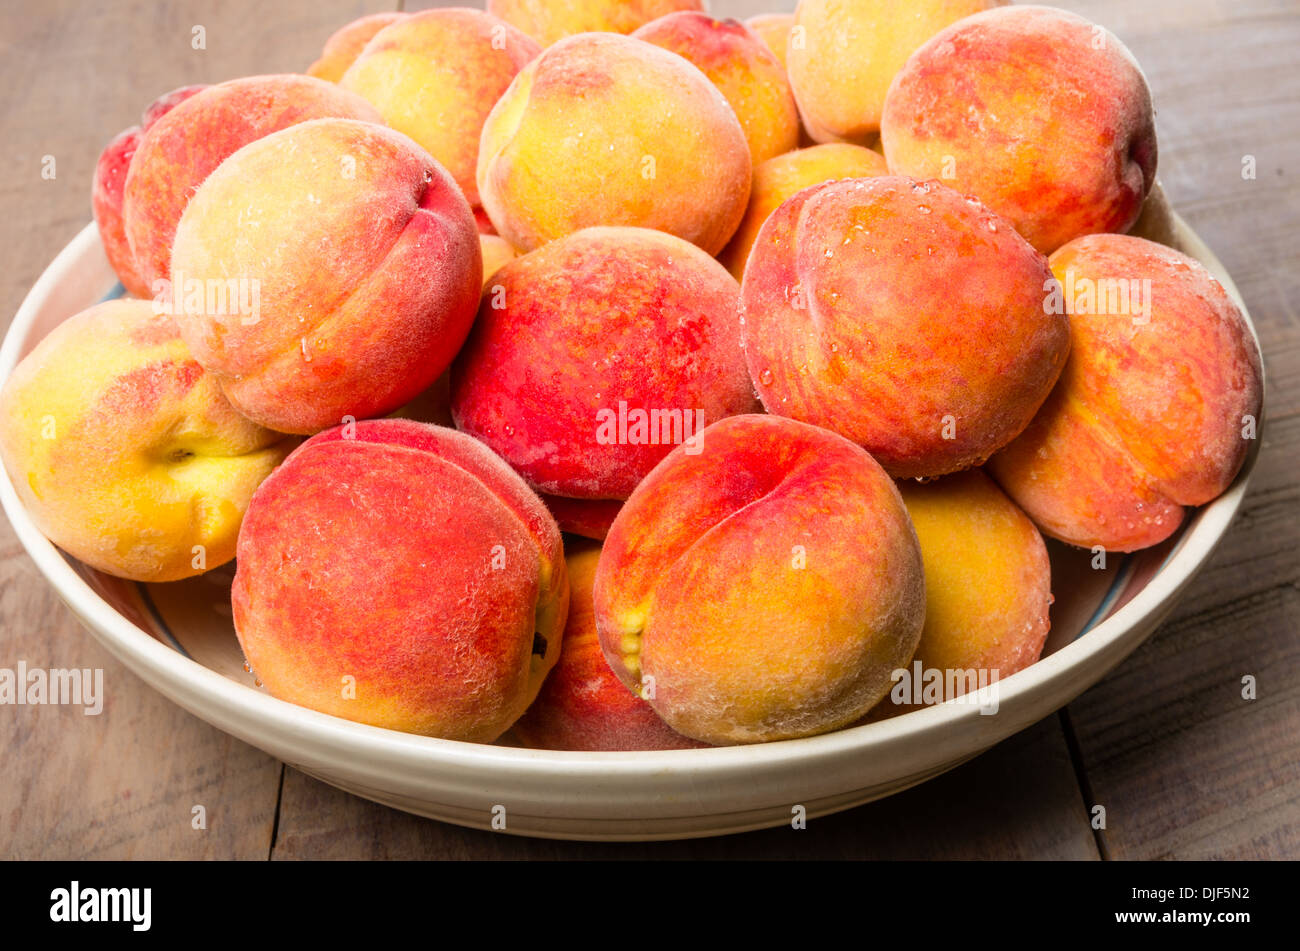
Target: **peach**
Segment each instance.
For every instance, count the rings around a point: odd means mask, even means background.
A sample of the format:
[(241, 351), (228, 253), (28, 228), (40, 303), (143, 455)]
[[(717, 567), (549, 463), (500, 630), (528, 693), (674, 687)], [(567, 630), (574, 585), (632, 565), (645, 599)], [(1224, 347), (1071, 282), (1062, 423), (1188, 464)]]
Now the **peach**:
[(937, 177), (958, 190), (975, 195), (1008, 220), (1038, 249), (1047, 254), (1074, 238), (1091, 233), (1126, 231), (1136, 220), (1156, 173), (1157, 150), (1151, 94), (1136, 60), (1116, 37), (1081, 17), (1052, 8), (1011, 6), (992, 10), (964, 19), (935, 36), (911, 57), (888, 92), (881, 128), (884, 153), (892, 172), (924, 178)]
[[(943, 688), (935, 699), (938, 703), (1005, 678), (1038, 660), (1050, 628), (1051, 578), (1047, 549), (1041, 536), (1028, 517), (981, 470), (968, 470), (924, 485), (906, 480), (898, 485), (919, 541), (925, 574), (926, 607), (924, 627), (909, 673), (919, 664), (925, 675), (936, 670)], [(904, 689), (896, 699), (894, 692), (880, 706), (908, 705), (914, 693)]]
[(1058, 283), (1046, 306), (1067, 312), (1073, 341), (1069, 361), (1053, 393), (1025, 433), (990, 461), (990, 473), (1046, 534), (1077, 546), (1130, 552), (1159, 543), (1177, 530), (1186, 508), (1210, 502), (1232, 483), (1256, 434), (1262, 405), (1262, 369), (1256, 343), (1240, 311), (1222, 286), (1200, 264), (1177, 251), (1137, 237), (1096, 234), (1072, 241), (1052, 255), (1051, 265)]
[(379, 114), (361, 98), (328, 82), (300, 75), (271, 75), (242, 78), (211, 86), (184, 101), (158, 119), (143, 136), (131, 162), (125, 183), (122, 210), (125, 233), (142, 283), (154, 293), (169, 274), (172, 244), (180, 218), (195, 191), (228, 156), (252, 141), (301, 121), (332, 116), (380, 122)]
[(678, 12), (655, 20), (634, 32), (632, 36), (680, 55), (698, 67), (722, 93), (736, 114), (744, 130), (754, 165), (795, 148), (799, 143), (800, 123), (798, 111), (785, 71), (780, 62), (750, 29), (736, 20), (716, 20), (702, 13)]
[(597, 631), (609, 665), (628, 688), (641, 694), (674, 731), (711, 744), (746, 743), (801, 737), (834, 730), (857, 721), (889, 691), (892, 671), (909, 661), (921, 636), (925, 598), (921, 552), (895, 485), (864, 450), (829, 431), (780, 417), (744, 415), (718, 421), (704, 432), (705, 451), (695, 456), (678, 447), (640, 484), (614, 521), (597, 567), (594, 598)]
[(574, 34), (590, 32), (610, 32), (628, 34), (652, 20), (677, 11), (704, 11), (704, 0), (583, 0), (577, 3), (570, 0), (487, 0), (487, 10), (521, 30), (546, 47)]
[(483, 281), (485, 287), (489, 286), (496, 272), (507, 263), (518, 256), (514, 248), (504, 239), (496, 235), (480, 234), (479, 238), (481, 254), (483, 262)]
[(373, 14), (361, 17), (345, 25), (328, 38), (320, 56), (306, 71), (307, 75), (330, 82), (338, 82), (376, 33), (404, 18), (408, 14), (393, 11)]
[(671, 730), (647, 702), (629, 691), (616, 677), (606, 661), (596, 632), (592, 596), (592, 590), (600, 549), (598, 545), (580, 544), (565, 557), (572, 594), (559, 659), (530, 708), (514, 726), (513, 735), (527, 748), (587, 751), (641, 751), (691, 748), (702, 745)]
[[(199, 362), (217, 377), (231, 402), (250, 418), (279, 431), (310, 434), (345, 420), (385, 415), (415, 397), (445, 371), (467, 335), (482, 287), (479, 237), (468, 204), (448, 174), (407, 136), (379, 125), (347, 119), (323, 119), (298, 124), (250, 143), (223, 163), (194, 194), (177, 230), (172, 263), (172, 294), (183, 310), (182, 332)], [(213, 300), (213, 289), (231, 288), (228, 301)]]
[(787, 49), (795, 19), (793, 14), (773, 13), (753, 16), (746, 20), (745, 24), (764, 44), (776, 57), (781, 64), (783, 69), (787, 69)]
[(388, 125), (408, 135), (447, 168), (472, 205), (479, 205), (475, 175), (481, 133), (487, 116), (521, 68), (540, 53), (540, 47), (526, 35), (496, 17), (475, 9), (450, 8), (426, 10), (406, 16), (376, 34), (338, 82), (374, 105)]
[[(846, 141), (868, 146), (880, 127), (887, 90), (912, 53), (946, 27), (963, 18), (1007, 2), (1001, 0), (800, 0), (796, 10), (787, 57), (788, 73), (805, 125), (817, 142)], [(919, 177), (938, 177), (930, 173)]]
[(740, 223), (748, 197), (752, 170), (746, 136), (731, 106), (705, 75), (685, 59), (642, 41), (614, 34), (582, 34), (557, 43), (524, 68), (492, 111), (483, 128), (477, 176), (479, 195), (498, 233), (522, 252), (590, 226), (622, 225), (652, 228), (686, 239), (713, 255), (720, 251)]
[(108, 261), (128, 292), (138, 297), (150, 297), (151, 289), (140, 276), (126, 235), (122, 214), (125, 184), (129, 168), (142, 136), (156, 121), (181, 102), (207, 87), (203, 85), (193, 85), (176, 89), (154, 101), (146, 110), (141, 125), (129, 127), (111, 140), (102, 152), (97, 162), (92, 189), (92, 210)]
[(603, 540), (623, 504), (623, 500), (613, 499), (585, 500), (542, 494), (542, 499), (563, 532), (595, 540)]
[(247, 421), (227, 402), (216, 382), (188, 353), (174, 321), (143, 300), (123, 299), (100, 304), (61, 323), (20, 362), (0, 391), (0, 453), (17, 495), (40, 531), (67, 553), (102, 572), (138, 581), (172, 581), (196, 575), (233, 559), (239, 525), (254, 490), (284, 457), (293, 442)]
[(495, 229), (482, 206), (478, 205), (473, 208), (476, 224), (480, 235), (498, 236)]
[(763, 224), (782, 203), (807, 187), (843, 178), (863, 178), (889, 174), (883, 156), (867, 148), (843, 143), (831, 143), (793, 151), (770, 159), (755, 167), (751, 193), (745, 216), (735, 234), (718, 258), (737, 280), (742, 280), (746, 262)]
[(739, 343), (739, 287), (722, 266), (685, 240), (645, 228), (591, 228), (554, 242), (502, 266), (485, 295), (469, 339), (452, 368), (452, 411), (458, 427), (488, 444), (539, 491), (580, 499), (623, 499), (677, 443), (697, 452), (699, 431), (714, 420), (757, 408)]
[(559, 531), (538, 498), (483, 445), (450, 429), (403, 420), (373, 420), (337, 427), (305, 441), (255, 493), (239, 537), (237, 570), (232, 591), (235, 628), (248, 663), (274, 696), (318, 711), (377, 726), (452, 739), (483, 742), (495, 740), (526, 710), (558, 657), (568, 604), (568, 586)]
[(1065, 315), (1044, 313), (1045, 288), (1053, 281), (1047, 262), (1002, 219), (939, 183), (884, 176), (814, 185), (784, 203), (763, 225), (745, 268), (743, 284), (746, 361), (767, 411), (829, 428), (862, 445), (895, 477), (933, 477), (980, 464), (1025, 429), (1065, 366), (1070, 332)]

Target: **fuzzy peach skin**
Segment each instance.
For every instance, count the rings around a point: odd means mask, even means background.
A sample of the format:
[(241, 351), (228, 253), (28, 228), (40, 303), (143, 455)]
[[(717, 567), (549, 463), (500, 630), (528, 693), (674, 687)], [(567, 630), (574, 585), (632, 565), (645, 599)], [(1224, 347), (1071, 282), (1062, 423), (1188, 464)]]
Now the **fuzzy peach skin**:
[(307, 75), (330, 82), (338, 82), (376, 33), (405, 18), (407, 14), (400, 12), (384, 12), (361, 17), (345, 25), (328, 38), (319, 57), (306, 71)]
[(883, 156), (869, 149), (845, 143), (831, 143), (797, 150), (770, 159), (755, 167), (752, 190), (745, 216), (732, 239), (718, 258), (738, 281), (742, 279), (746, 262), (763, 224), (782, 203), (807, 187), (844, 178), (864, 178), (889, 174)]
[(23, 506), (42, 533), (70, 555), (105, 573), (138, 581), (172, 581), (200, 574), (233, 558), (239, 525), (255, 488), (286, 455), (293, 441), (248, 422), (228, 403), (217, 384), (189, 354), (171, 317), (155, 314), (152, 303), (132, 298), (102, 303), (61, 323), (19, 364), (0, 391), (0, 456)]
[(756, 15), (744, 21), (746, 26), (753, 32), (776, 57), (785, 70), (787, 66), (787, 49), (794, 20), (794, 14), (772, 13)]
[(523, 69), (490, 114), (483, 129), (477, 176), (479, 195), (498, 233), (522, 252), (590, 226), (621, 225), (647, 227), (679, 236), (716, 255), (739, 225), (749, 193), (752, 167), (744, 130), (723, 95), (692, 63), (646, 42), (614, 34), (587, 33), (560, 41)]
[(483, 283), (485, 287), (491, 286), (493, 278), (497, 271), (507, 263), (515, 259), (518, 255), (514, 248), (504, 239), (495, 235), (480, 234), (479, 240), (483, 264)]
[(1047, 254), (1074, 238), (1090, 233), (1126, 231), (1135, 221), (1156, 174), (1157, 150), (1152, 101), (1145, 78), (1129, 51), (1116, 37), (1077, 15), (1045, 7), (1013, 6), (995, 9), (958, 22), (929, 41), (910, 58), (888, 92), (881, 129), (884, 152), (892, 172), (923, 178), (940, 178), (959, 191), (977, 196), (1008, 220), (1039, 250)]
[(833, 182), (806, 189), (784, 203), (763, 225), (745, 268), (743, 286), (746, 362), (767, 411), (833, 429), (866, 448), (895, 477), (932, 477), (979, 465), (1023, 430), (1047, 396), (1066, 362), (1070, 332), (1065, 315), (1044, 313), (1045, 289), (1053, 279), (1045, 258), (1028, 245), (1005, 220), (938, 183), (884, 176)]
[(739, 287), (722, 266), (685, 240), (647, 229), (591, 228), (554, 242), (502, 266), (485, 294), (472, 333), (452, 368), (452, 412), (458, 428), (486, 442), (539, 491), (580, 499), (624, 499), (676, 443), (693, 443), (703, 427), (725, 416), (754, 411), (757, 406), (739, 343)]
[(513, 735), (526, 748), (587, 751), (641, 751), (694, 748), (703, 745), (671, 730), (647, 702), (629, 691), (614, 674), (605, 659), (595, 627), (592, 590), (601, 547), (588, 543), (579, 543), (565, 554), (571, 590), (571, 601), (559, 659), (530, 708), (514, 726)]
[(485, 120), (521, 68), (541, 52), (540, 47), (525, 34), (492, 15), (474, 9), (444, 8), (410, 14), (375, 35), (338, 83), (372, 103), (388, 125), (410, 136), (448, 169), (473, 206), (480, 204), (475, 179), (480, 138)]
[(610, 527), (624, 504), (622, 500), (614, 499), (589, 500), (542, 494), (541, 498), (563, 532), (595, 540), (603, 540), (607, 535)]
[[(984, 672), (989, 681), (1002, 680), (1038, 660), (1050, 629), (1051, 578), (1047, 547), (1033, 523), (981, 470), (968, 470), (927, 484), (905, 481), (898, 485), (920, 544), (925, 574), (926, 602), (925, 625), (912, 663), (920, 662), (923, 670)], [(881, 706), (894, 706), (888, 697)], [(945, 700), (966, 692), (960, 689)]]
[(140, 276), (126, 235), (122, 214), (125, 184), (129, 168), (142, 136), (156, 121), (181, 102), (207, 87), (203, 85), (192, 85), (179, 88), (157, 99), (146, 109), (141, 125), (129, 127), (111, 140), (101, 153), (96, 166), (92, 189), (92, 211), (108, 261), (128, 292), (137, 297), (150, 297), (151, 289)]
[(483, 445), (453, 430), (405, 420), (374, 420), (336, 427), (305, 442), (255, 494), (239, 538), (238, 567), (232, 591), (235, 628), (248, 663), (274, 697), (366, 724), (451, 739), (490, 742), (502, 734), (526, 710), (558, 657), (570, 597), (559, 531), (538, 498)]
[(679, 11), (704, 11), (707, 5), (701, 0), (554, 0), (487, 0), (486, 9), (529, 35), (545, 48), (568, 36), (589, 32), (610, 32), (628, 34), (652, 20)]
[[(990, 461), (990, 473), (1046, 534), (1077, 546), (1131, 552), (1168, 539), (1182, 521), (1185, 507), (1205, 504), (1224, 492), (1240, 470), (1259, 424), (1262, 402), (1262, 369), (1256, 344), (1236, 304), (1202, 265), (1175, 250), (1132, 236), (1094, 235), (1073, 241), (1053, 254), (1051, 264), (1067, 306), (1073, 343), (1069, 361), (1052, 395), (1024, 434)], [(1087, 289), (1135, 281), (1148, 309), (1107, 293), (1104, 304)]]
[(473, 320), (482, 284), (478, 231), (464, 197), (444, 169), (408, 137), (374, 123), (326, 118), (296, 125), (255, 141), (233, 155), (204, 182), (186, 209), (175, 238), (172, 284), (176, 291), (227, 281), (259, 293), (258, 308), (208, 307), (205, 297), (194, 310), (186, 296), (182, 332), (199, 362), (216, 375), (231, 401), (250, 418), (279, 431), (309, 434), (345, 421), (387, 414), (426, 389), (446, 369), (463, 342)]
[(798, 111), (784, 68), (759, 37), (743, 24), (733, 19), (718, 20), (701, 13), (679, 12), (655, 20), (634, 32), (632, 36), (680, 55), (698, 67), (723, 94), (741, 122), (755, 164), (796, 148), (799, 140), (800, 122)]
[(879, 131), (887, 90), (912, 53), (947, 26), (970, 15), (1001, 5), (1003, 0), (799, 0), (785, 62), (805, 125), (817, 142), (847, 141), (868, 146)]
[(123, 209), (124, 230), (142, 282), (152, 291), (169, 275), (172, 244), (180, 218), (195, 191), (228, 156), (247, 144), (273, 132), (301, 122), (328, 116), (381, 122), (379, 114), (360, 97), (333, 84), (307, 76), (286, 74), (248, 77), (214, 85), (185, 100), (155, 122), (141, 140), (129, 168), (124, 188)]
[(744, 415), (717, 422), (704, 433), (704, 451), (696, 456), (676, 449), (638, 487), (613, 523), (597, 568), (594, 591), (597, 630), (609, 665), (629, 689), (640, 692), (675, 731), (710, 744), (748, 743), (793, 738), (831, 731), (855, 722), (889, 691), (892, 671), (910, 661), (921, 634), (926, 602), (920, 547), (895, 485), (865, 451), (831, 432), (781, 417)]

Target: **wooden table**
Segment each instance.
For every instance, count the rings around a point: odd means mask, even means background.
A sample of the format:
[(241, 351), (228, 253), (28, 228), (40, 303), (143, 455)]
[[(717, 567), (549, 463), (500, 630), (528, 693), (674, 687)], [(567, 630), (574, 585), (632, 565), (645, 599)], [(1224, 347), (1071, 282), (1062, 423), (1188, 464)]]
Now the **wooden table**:
[[(936, 781), (885, 801), (812, 823), (797, 835), (786, 829), (695, 842), (609, 846), (524, 840), (421, 820), (336, 791), (221, 733), (158, 696), (102, 650), (58, 601), (5, 524), (0, 524), (0, 666), (104, 668), (108, 702), (98, 718), (69, 707), (0, 707), (0, 858), (1007, 858), (1300, 857), (1300, 588), (1297, 579), (1300, 437), (1300, 194), (1300, 3), (1290, 0), (1070, 0), (1062, 4), (1112, 28), (1144, 63), (1159, 109), (1160, 177), (1177, 208), (1226, 263), (1249, 304), (1265, 348), (1269, 390), (1262, 454), (1243, 514), (1171, 619), (1128, 662), (1068, 708)], [(45, 0), (39, 5), (8, 3), (0, 12), (2, 131), (0, 314), (6, 324), (47, 262), (90, 218), (90, 181), (99, 149), (155, 96), (178, 85), (305, 68), (333, 29), (359, 15), (392, 7), (378, 0), (187, 0), (109, 0), (103, 3)], [(712, 0), (716, 16), (793, 8), (793, 0)], [(1240, 698), (1242, 675), (1258, 678), (1258, 700)], [(1106, 806), (1106, 829), (1090, 828), (1091, 805)], [(192, 806), (206, 807), (207, 830), (192, 829)], [(55, 157), (55, 178), (41, 177), (45, 155)], [(191, 48), (197, 26), (204, 27), (206, 50)], [(1256, 178), (1241, 173), (1247, 155), (1255, 157)]]

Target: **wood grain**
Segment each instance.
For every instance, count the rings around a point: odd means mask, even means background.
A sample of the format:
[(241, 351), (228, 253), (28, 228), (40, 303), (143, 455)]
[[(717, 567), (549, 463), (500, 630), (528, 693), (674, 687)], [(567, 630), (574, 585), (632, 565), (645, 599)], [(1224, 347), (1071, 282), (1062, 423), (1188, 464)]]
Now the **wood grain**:
[[(1300, 43), (1300, 10), (1289, 0), (1133, 4), (1116, 0), (1064, 4), (1109, 25), (1133, 50), (1149, 77), (1156, 100), (1162, 180), (1176, 208), (1221, 258), (1245, 297), (1263, 345), (1268, 381), (1262, 451), (1243, 513), (1167, 623), (1127, 663), (1069, 707), (1084, 767), (1096, 801), (1107, 807), (1106, 849), (1115, 858), (1294, 858), (1300, 854), (1300, 586), (1297, 582), (1300, 434), (1300, 329), (1295, 302), (1300, 291), (1300, 180), (1300, 72), (1295, 69), (1295, 50)], [(1243, 701), (1241, 678), (1249, 674), (1258, 680), (1258, 700)], [(1257, 178), (1243, 178), (1243, 158), (1254, 156)]]
[[(1264, 344), (1270, 385), (1263, 451), (1244, 513), (1170, 621), (1122, 667), (1070, 707), (950, 774), (888, 800), (792, 829), (680, 843), (599, 845), (536, 841), (466, 830), (405, 815), (325, 786), (218, 732), (161, 699), (100, 649), (63, 608), (17, 544), (7, 524), (0, 524), (0, 666), (102, 667), (109, 701), (98, 718), (65, 707), (3, 708), (0, 725), (7, 779), (0, 787), (0, 857), (484, 858), (985, 858), (1295, 857), (1300, 855), (1300, 592), (1297, 580), (1296, 468), (1300, 463), (1300, 251), (1294, 237), (1300, 229), (1300, 75), (1293, 67), (1300, 17), (1293, 0), (1069, 0), (1060, 4), (1110, 26), (1142, 61), (1157, 100), (1163, 182), (1178, 209), (1223, 259), (1248, 301)], [(44, 265), (89, 219), (89, 181), (98, 150), (155, 95), (177, 85), (305, 67), (334, 27), (392, 4), (330, 0), (271, 4), (242, 0), (127, 0), (95, 5), (53, 0), (34, 13), (0, 9), (0, 80), (7, 91), (0, 146), (9, 174), (0, 178), (1, 232), (8, 267), (0, 275), (0, 313), (5, 324)], [(793, 1), (712, 0), (714, 15), (739, 17), (793, 7)], [(1094, 802), (1107, 807), (1107, 829), (1094, 836), (1086, 812)], [(1258, 678), (1258, 700), (1241, 700), (1241, 676)], [(190, 827), (195, 804), (207, 807), (207, 830)], [(206, 30), (207, 50), (190, 48), (195, 25)], [(56, 179), (40, 178), (45, 155), (56, 157)], [(1242, 162), (1254, 155), (1258, 177), (1242, 179)]]

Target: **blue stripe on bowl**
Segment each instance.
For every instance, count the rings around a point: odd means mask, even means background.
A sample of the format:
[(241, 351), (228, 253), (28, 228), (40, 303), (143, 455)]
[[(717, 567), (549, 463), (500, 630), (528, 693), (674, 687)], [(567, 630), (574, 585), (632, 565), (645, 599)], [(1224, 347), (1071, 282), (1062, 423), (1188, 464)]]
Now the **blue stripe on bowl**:
[(180, 643), (157, 608), (149, 592), (147, 584), (137, 584), (136, 586), (142, 601), (146, 608), (157, 629), (165, 636), (175, 650), (188, 659), (194, 659)]
[(1123, 591), (1132, 573), (1133, 559), (1125, 557), (1102, 601), (1076, 637), (1076, 640), (1091, 630), (1107, 617), (1111, 609)]

